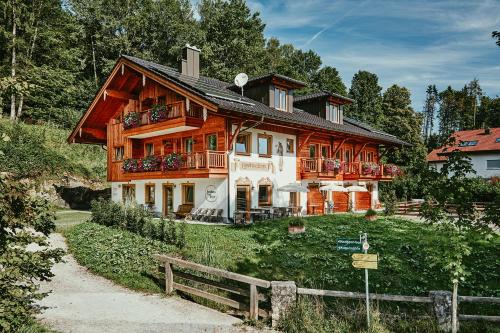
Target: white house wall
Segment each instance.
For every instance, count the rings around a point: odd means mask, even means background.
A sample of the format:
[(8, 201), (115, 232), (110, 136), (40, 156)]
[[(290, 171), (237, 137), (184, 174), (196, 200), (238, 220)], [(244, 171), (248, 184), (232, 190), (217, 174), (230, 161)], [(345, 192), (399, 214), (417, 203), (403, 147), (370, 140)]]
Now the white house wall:
[[(487, 160), (500, 160), (500, 153), (476, 153), (474, 154), (470, 154), (466, 155), (471, 159), (472, 168), (477, 172), (474, 176), (484, 177), (482, 178), (500, 177), (500, 169), (487, 169)], [(434, 167), (438, 171), (440, 171), (444, 164), (444, 162), (429, 162), (430, 167)]]

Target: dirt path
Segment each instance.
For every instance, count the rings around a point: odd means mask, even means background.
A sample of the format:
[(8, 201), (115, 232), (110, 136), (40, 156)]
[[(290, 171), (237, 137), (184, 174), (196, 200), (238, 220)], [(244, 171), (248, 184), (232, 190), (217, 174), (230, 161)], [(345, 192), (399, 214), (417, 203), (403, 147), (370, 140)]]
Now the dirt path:
[[(53, 269), (55, 276), (51, 282), (42, 284), (42, 290), (47, 291), (52, 290), (52, 293), (40, 302), (40, 305), (48, 307), (40, 316), (41, 320), (50, 327), (62, 332), (118, 332), (122, 333), (133, 332), (187, 332), (191, 333), (200, 332), (245, 332), (254, 331), (249, 328), (234, 326), (241, 323), (239, 319), (176, 297), (162, 297), (158, 295), (148, 295), (131, 291), (125, 288), (118, 286), (103, 278), (90, 273), (83, 267), (78, 265), (72, 255), (66, 255), (64, 263), (56, 264)], [(51, 244), (56, 247), (66, 248), (63, 236), (56, 233), (51, 235)]]

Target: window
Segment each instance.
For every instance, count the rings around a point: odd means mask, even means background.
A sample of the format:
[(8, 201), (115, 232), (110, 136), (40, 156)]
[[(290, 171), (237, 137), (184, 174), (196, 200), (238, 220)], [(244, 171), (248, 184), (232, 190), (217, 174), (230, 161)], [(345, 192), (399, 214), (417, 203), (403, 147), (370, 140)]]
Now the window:
[(258, 137), (258, 150), (259, 156), (264, 157), (270, 157), (272, 154), (272, 136), (263, 134), (259, 134)]
[(498, 143), (500, 143), (500, 138), (496, 138), (495, 142)]
[(340, 148), (335, 154), (335, 158), (339, 160), (341, 160), (342, 152), (342, 151)]
[(344, 153), (344, 161), (348, 162), (352, 162), (352, 151), (350, 149), (346, 149)]
[(235, 149), (237, 154), (245, 155), (249, 155), (251, 152), (251, 133), (247, 133), (243, 134), (238, 135), (236, 140)]
[(183, 184), (182, 187), (182, 203), (185, 204), (190, 205), (194, 205), (194, 184)]
[(286, 152), (289, 153), (294, 153), (294, 140), (292, 139), (287, 139), (286, 142)]
[(374, 153), (372, 152), (367, 152), (367, 162), (374, 162)]
[(206, 140), (207, 150), (217, 150), (217, 135), (215, 134), (209, 134), (208, 136), (207, 134)]
[(327, 103), (326, 106), (326, 119), (332, 122), (336, 123), (340, 123), (341, 121), (341, 110), (339, 106), (340, 105), (330, 104), (332, 103)]
[(321, 154), (322, 158), (328, 158), (329, 156), (329, 146), (323, 146), (325, 145), (321, 146)]
[(135, 185), (123, 185), (122, 188), (122, 200), (125, 205), (127, 205), (131, 204), (135, 202)]
[(477, 145), (478, 141), (476, 140), (472, 141), (461, 141), (458, 146), (460, 147), (475, 146)]
[(154, 205), (155, 201), (155, 185), (153, 184), (146, 184), (145, 187), (145, 203), (148, 205)]
[(290, 196), (289, 205), (291, 207), (298, 207), (300, 204), (300, 197), (299, 193), (295, 192), (290, 192)]
[(115, 161), (119, 161), (123, 160), (124, 156), (124, 148), (123, 146), (121, 147), (115, 147), (114, 152), (115, 150), (115, 156), (114, 154)]
[(152, 143), (146, 143), (145, 146), (145, 156), (150, 156), (154, 155), (154, 144)]
[(362, 162), (366, 161), (365, 160), (365, 152), (361, 152), (359, 155), (359, 160)]
[(309, 148), (309, 157), (311, 158), (315, 158), (316, 156), (316, 145), (310, 145)]
[(184, 139), (184, 152), (187, 153), (192, 153), (193, 151), (193, 139), (190, 137)]
[(272, 185), (259, 185), (258, 192), (258, 201), (259, 206), (271, 206), (272, 204)]
[(287, 91), (284, 89), (279, 88), (275, 87), (274, 92), (274, 108), (279, 110), (286, 111), (287, 109)]
[(487, 160), (487, 169), (500, 169), (500, 159), (496, 159), (498, 160)]

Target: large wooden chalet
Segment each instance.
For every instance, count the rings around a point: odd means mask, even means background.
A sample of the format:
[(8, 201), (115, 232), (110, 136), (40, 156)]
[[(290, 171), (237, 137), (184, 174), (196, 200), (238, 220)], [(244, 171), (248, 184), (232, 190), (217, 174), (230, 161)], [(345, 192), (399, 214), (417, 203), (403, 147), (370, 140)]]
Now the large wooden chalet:
[[(382, 152), (391, 147), (399, 147), (407, 144), (393, 136), (343, 116), (343, 106), (352, 103), (352, 99), (326, 92), (319, 92), (304, 96), (294, 96), (294, 91), (305, 86), (302, 82), (274, 73), (252, 78), (245, 84), (243, 97), (238, 86), (199, 75), (199, 50), (188, 45), (183, 49), (181, 63), (178, 70), (130, 56), (122, 56), (69, 137), (69, 143), (99, 144), (107, 147), (108, 165), (107, 179), (112, 185), (112, 200), (117, 201), (131, 201), (148, 206), (159, 213), (167, 215), (180, 209), (186, 212), (190, 208), (204, 208), (219, 209), (223, 218), (231, 221), (236, 212), (247, 212), (260, 207), (298, 207), (302, 214), (324, 214), (327, 204), (333, 202), (334, 211), (361, 210), (379, 207), (378, 182), (391, 180), (398, 172), (397, 166), (380, 164)], [(357, 185), (365, 187), (368, 191), (351, 193), (320, 191), (320, 185), (335, 184), (342, 186)], [(283, 192), (277, 190), (291, 183), (299, 184), (310, 192)]]

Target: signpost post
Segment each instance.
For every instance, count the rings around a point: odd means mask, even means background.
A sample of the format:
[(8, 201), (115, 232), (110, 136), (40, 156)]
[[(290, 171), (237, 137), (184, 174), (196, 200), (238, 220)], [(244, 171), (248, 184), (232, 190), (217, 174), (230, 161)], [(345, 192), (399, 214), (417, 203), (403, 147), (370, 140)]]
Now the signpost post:
[[(368, 268), (365, 267), (365, 282), (366, 302), (366, 308), (367, 326), (368, 330), (370, 327), (370, 314), (369, 295), (369, 291), (368, 272)], [(366, 255), (369, 248), (369, 245), (367, 239), (367, 235), (365, 232), (363, 235), (363, 246), (364, 254)]]

